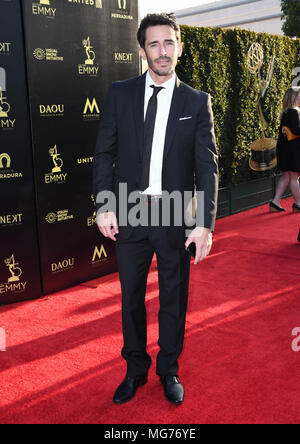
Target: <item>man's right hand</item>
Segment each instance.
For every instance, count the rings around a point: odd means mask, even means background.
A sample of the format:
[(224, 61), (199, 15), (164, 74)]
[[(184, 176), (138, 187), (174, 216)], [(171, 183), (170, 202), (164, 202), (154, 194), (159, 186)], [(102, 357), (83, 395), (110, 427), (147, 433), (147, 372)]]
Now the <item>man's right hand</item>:
[(108, 237), (114, 241), (118, 240), (114, 236), (119, 233), (119, 229), (117, 219), (115, 213), (111, 212), (107, 212), (105, 213), (100, 213), (97, 217), (97, 224), (99, 229), (103, 236)]

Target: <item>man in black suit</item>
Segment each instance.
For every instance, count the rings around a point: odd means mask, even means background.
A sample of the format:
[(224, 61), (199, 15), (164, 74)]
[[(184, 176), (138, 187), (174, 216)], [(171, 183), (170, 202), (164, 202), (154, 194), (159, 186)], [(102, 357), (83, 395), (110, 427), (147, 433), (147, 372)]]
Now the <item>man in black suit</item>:
[[(178, 359), (183, 349), (191, 257), (186, 249), (195, 243), (196, 247), (195, 265), (209, 254), (212, 244), (212, 232), (215, 224), (218, 181), (217, 153), (210, 96), (186, 85), (177, 78), (175, 69), (183, 48), (180, 35), (180, 28), (172, 14), (150, 14), (142, 20), (138, 34), (141, 56), (148, 62), (149, 70), (145, 75), (125, 81), (113, 83), (110, 88), (100, 127), (94, 160), (94, 192), (97, 204), (97, 223), (102, 234), (116, 242), (116, 251), (122, 291), (122, 313), (124, 344), (122, 355), (127, 362), (127, 376), (117, 390), (113, 399), (115, 403), (124, 403), (133, 398), (138, 387), (146, 383), (151, 360), (146, 350), (147, 340), (145, 297), (147, 278), (154, 253), (157, 257), (160, 294), (159, 329), (159, 350), (156, 372), (160, 376), (166, 398), (172, 403), (179, 405), (184, 401), (184, 389), (178, 377)], [(165, 197), (173, 193), (180, 199), (188, 191), (191, 197), (196, 185), (198, 201), (197, 225), (188, 233), (184, 217), (187, 205), (178, 206), (171, 198), (166, 206)], [(139, 198), (138, 203), (131, 198), (136, 192)], [(165, 223), (166, 212), (169, 220)]]

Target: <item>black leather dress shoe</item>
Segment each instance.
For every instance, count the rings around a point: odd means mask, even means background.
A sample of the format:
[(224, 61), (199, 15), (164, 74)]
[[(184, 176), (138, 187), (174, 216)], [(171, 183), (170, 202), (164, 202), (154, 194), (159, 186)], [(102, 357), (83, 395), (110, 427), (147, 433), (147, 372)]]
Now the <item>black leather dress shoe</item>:
[(165, 395), (168, 401), (176, 405), (179, 405), (183, 403), (184, 399), (184, 389), (178, 377), (179, 376), (174, 376), (169, 375), (161, 377), (161, 383), (163, 384), (164, 388)]
[(113, 401), (114, 403), (118, 404), (122, 404), (127, 402), (134, 398), (137, 388), (146, 384), (148, 380), (147, 375), (145, 376), (131, 377), (127, 376), (118, 388), (114, 396)]

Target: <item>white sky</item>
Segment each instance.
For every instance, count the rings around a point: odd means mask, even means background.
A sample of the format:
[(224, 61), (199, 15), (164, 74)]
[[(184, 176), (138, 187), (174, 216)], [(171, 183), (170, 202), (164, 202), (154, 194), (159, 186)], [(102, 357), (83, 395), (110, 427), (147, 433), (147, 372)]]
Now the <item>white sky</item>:
[(180, 9), (183, 9), (195, 6), (198, 6), (213, 2), (216, 0), (139, 0), (139, 8), (140, 12), (139, 12), (141, 19), (147, 14), (153, 12), (173, 12)]

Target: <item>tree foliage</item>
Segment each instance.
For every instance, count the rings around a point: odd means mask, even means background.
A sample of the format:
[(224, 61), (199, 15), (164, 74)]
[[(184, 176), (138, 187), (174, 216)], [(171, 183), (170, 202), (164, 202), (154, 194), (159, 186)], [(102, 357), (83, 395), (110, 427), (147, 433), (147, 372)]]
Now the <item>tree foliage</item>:
[(286, 36), (295, 37), (300, 37), (300, 0), (282, 0), (281, 3), (284, 23), (282, 29)]

